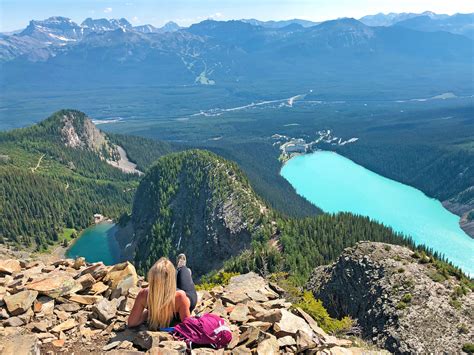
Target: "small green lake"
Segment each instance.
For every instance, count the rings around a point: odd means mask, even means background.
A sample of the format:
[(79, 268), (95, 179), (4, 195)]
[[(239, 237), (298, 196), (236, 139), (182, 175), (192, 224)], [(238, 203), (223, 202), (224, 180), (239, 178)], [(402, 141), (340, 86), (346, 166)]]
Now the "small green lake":
[(336, 153), (324, 151), (320, 151), (311, 154), (294, 157), (287, 162), (281, 170), (281, 175), (290, 182), (298, 193), (325, 211), (331, 213), (348, 212), (369, 217), (386, 225), (392, 227), (395, 231), (410, 235), (417, 244), (423, 244), (445, 255), (448, 259), (468, 273), (474, 276), (474, 239), (470, 238), (459, 226), (459, 217), (445, 209), (439, 201), (429, 197), (419, 190), (377, 174)]
[(66, 256), (70, 258), (75, 258), (81, 256), (85, 258), (89, 262), (94, 262), (101, 261), (107, 265), (111, 265), (119, 261), (120, 249), (115, 237), (115, 235), (117, 228), (114, 223), (108, 222), (103, 222), (85, 229), (70, 248), (66, 251)]

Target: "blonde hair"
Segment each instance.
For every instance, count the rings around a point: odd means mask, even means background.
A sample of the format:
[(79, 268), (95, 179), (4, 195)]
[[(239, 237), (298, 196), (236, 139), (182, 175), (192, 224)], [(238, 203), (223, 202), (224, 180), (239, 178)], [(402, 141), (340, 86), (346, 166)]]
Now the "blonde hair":
[(156, 330), (161, 327), (165, 327), (169, 326), (174, 316), (175, 308), (176, 286), (176, 271), (174, 266), (169, 259), (162, 257), (151, 268), (148, 273), (148, 281), (149, 285), (147, 302), (148, 310), (148, 323), (150, 330)]

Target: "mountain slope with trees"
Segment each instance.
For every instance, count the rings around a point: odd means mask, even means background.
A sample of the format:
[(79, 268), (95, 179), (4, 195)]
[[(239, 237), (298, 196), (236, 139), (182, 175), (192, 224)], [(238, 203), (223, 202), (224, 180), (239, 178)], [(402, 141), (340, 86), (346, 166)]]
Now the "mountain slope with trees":
[[(117, 217), (130, 209), (134, 191), (138, 183), (138, 176), (124, 173), (106, 162), (117, 160), (117, 142), (127, 141), (125, 145), (137, 155), (145, 147), (141, 144), (146, 142), (147, 154), (152, 157), (157, 157), (171, 150), (169, 145), (143, 139), (125, 138), (118, 136), (111, 138), (97, 129), (84, 113), (72, 110), (63, 110), (57, 112), (37, 125), (21, 129), (0, 133), (0, 168), (1, 188), (0, 241), (4, 243), (41, 250), (63, 239), (63, 230), (67, 228), (80, 229), (88, 227), (93, 221), (93, 216), (96, 212), (109, 217)], [(145, 169), (149, 161), (145, 159), (140, 164)]]

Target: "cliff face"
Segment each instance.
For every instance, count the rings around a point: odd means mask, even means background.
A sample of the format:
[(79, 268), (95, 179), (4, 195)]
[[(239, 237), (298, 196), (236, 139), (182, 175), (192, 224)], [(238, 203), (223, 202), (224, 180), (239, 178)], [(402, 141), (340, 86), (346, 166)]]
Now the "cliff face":
[(441, 275), (428, 260), (421, 259), (409, 249), (403, 247), (373, 242), (361, 242), (354, 247), (346, 249), (334, 264), (316, 268), (306, 286), (318, 298), (322, 300), (324, 305), (333, 316), (349, 315), (356, 319), (362, 330), (363, 337), (390, 351), (398, 353), (460, 352), (464, 344), (472, 342), (474, 334), (472, 327), (474, 323), (474, 295), (467, 285), (463, 285), (454, 277)]
[(449, 200), (443, 202), (443, 206), (449, 210), (453, 213), (458, 215), (461, 217), (460, 221), (460, 225), (463, 230), (472, 238), (474, 238), (474, 186), (471, 186), (454, 197)]
[(132, 243), (135, 254), (135, 262), (141, 270), (147, 270), (160, 255), (167, 255), (173, 258), (177, 253), (184, 252), (193, 256), (190, 266), (195, 272), (196, 277), (221, 267), (224, 261), (250, 246), (252, 232), (257, 228), (259, 222), (266, 210), (263, 204), (254, 193), (244, 175), (236, 165), (210, 152), (194, 150), (170, 155), (162, 158), (152, 167), (143, 179), (136, 193), (132, 213), (132, 221), (135, 233)]
[(65, 111), (60, 119), (60, 129), (61, 139), (67, 147), (92, 151), (98, 154), (102, 159), (106, 159), (116, 161), (120, 159), (120, 155), (116, 145), (110, 142), (105, 134), (96, 127), (92, 121), (81, 112), (70, 110), (72, 111)]
[[(106, 267), (101, 263), (89, 264), (80, 259), (59, 259), (49, 262), (27, 259), (5, 259), (0, 261), (0, 353), (7, 355), (14, 354), (63, 353), (124, 353), (133, 354), (147, 351), (151, 354), (186, 354), (185, 343), (175, 340), (169, 333), (148, 331), (145, 325), (132, 329), (127, 328), (126, 322), (135, 298), (140, 289), (147, 286), (147, 282), (137, 275), (133, 266), (129, 262)], [(294, 309), (264, 279), (253, 273), (233, 277), (227, 286), (218, 286), (210, 291), (199, 292), (199, 301), (195, 311), (214, 313), (224, 318), (232, 330), (233, 339), (225, 350), (216, 351), (209, 347), (193, 350), (193, 354), (262, 354), (295, 353), (305, 351), (314, 354), (368, 354), (373, 353), (365, 349), (352, 347), (352, 342), (326, 334), (309, 315), (299, 309)]]

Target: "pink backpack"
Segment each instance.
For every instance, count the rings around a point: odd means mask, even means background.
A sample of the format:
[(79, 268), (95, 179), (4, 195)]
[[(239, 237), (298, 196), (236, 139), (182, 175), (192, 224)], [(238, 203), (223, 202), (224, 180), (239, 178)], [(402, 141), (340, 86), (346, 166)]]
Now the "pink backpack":
[(226, 325), (225, 320), (216, 315), (206, 313), (199, 317), (189, 317), (179, 324), (175, 326), (175, 330), (174, 334), (177, 338), (186, 342), (190, 349), (192, 344), (209, 345), (217, 349), (223, 348), (231, 342), (232, 338), (232, 334), (228, 326)]

